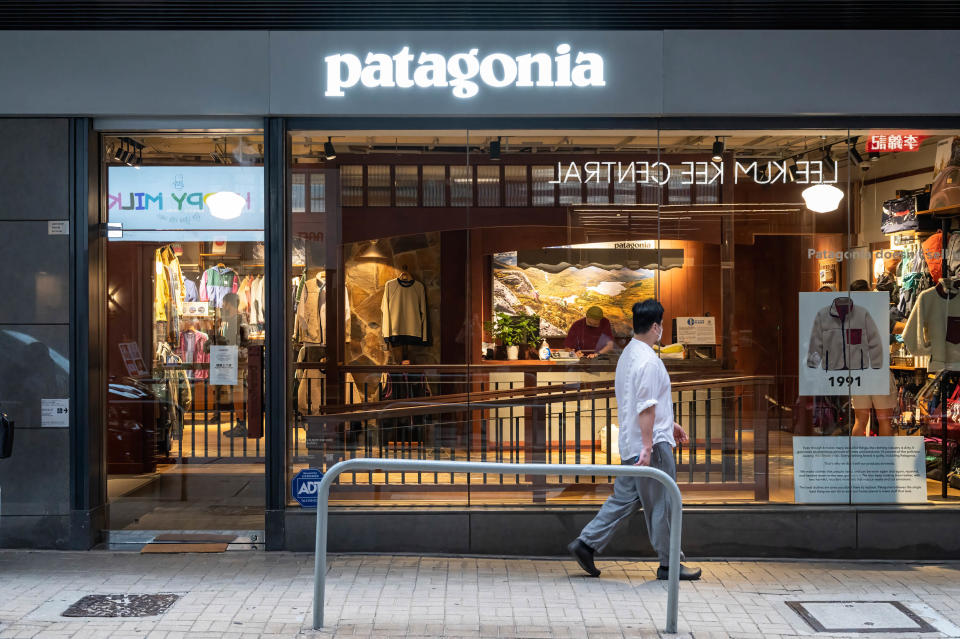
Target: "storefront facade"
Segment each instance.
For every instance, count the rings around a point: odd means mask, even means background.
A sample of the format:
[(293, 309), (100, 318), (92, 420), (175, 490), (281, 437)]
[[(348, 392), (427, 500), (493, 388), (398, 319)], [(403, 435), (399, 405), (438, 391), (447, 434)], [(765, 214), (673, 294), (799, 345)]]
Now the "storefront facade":
[[(9, 300), (0, 405), (17, 423), (14, 453), (0, 462), (0, 546), (77, 548), (147, 543), (159, 536), (225, 535), (250, 548), (308, 550), (314, 537), (308, 472), (351, 457), (620, 464), (613, 379), (618, 353), (631, 337), (630, 305), (655, 296), (666, 308), (662, 355), (674, 382), (675, 414), (693, 441), (677, 450), (678, 480), (685, 499), (684, 547), (689, 555), (955, 557), (960, 550), (952, 531), (960, 518), (953, 392), (960, 363), (952, 357), (953, 220), (960, 216), (951, 170), (960, 159), (960, 91), (928, 64), (949, 54), (958, 32), (897, 32), (897, 51), (863, 48), (880, 31), (652, 31), (337, 31), (137, 32), (136, 54), (116, 56), (109, 32), (4, 32), (1, 83), (2, 172)], [(558, 554), (611, 491), (610, 478), (362, 473), (343, 476), (332, 492), (331, 548), (347, 551)], [(639, 518), (610, 554), (647, 554)], [(886, 87), (907, 76), (920, 90), (901, 100)]]

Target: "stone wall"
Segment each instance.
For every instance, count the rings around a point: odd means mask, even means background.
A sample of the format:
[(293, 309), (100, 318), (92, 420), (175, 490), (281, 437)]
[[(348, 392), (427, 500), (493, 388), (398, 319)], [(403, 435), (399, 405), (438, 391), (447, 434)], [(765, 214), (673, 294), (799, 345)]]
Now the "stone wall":
[(385, 284), (398, 276), (404, 268), (425, 287), (428, 310), (428, 327), (429, 343), (425, 346), (405, 346), (406, 357), (414, 364), (436, 364), (441, 362), (440, 318), (441, 282), (440, 262), (441, 257), (439, 232), (406, 236), (399, 236), (380, 240), (377, 246), (384, 259), (368, 259), (358, 257), (370, 246), (368, 242), (345, 245), (345, 280), (351, 308), (348, 342), (345, 351), (345, 363), (357, 365), (399, 364), (403, 356), (401, 347), (387, 348), (381, 332), (381, 302)]

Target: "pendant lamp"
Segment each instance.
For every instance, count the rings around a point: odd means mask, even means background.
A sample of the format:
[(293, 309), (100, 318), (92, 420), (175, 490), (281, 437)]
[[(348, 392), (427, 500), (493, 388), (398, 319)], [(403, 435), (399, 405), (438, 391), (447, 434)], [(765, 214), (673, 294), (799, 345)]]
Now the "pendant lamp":
[(832, 185), (826, 184), (817, 184), (807, 188), (802, 192), (802, 196), (808, 209), (817, 213), (828, 213), (837, 210), (844, 195), (843, 191)]

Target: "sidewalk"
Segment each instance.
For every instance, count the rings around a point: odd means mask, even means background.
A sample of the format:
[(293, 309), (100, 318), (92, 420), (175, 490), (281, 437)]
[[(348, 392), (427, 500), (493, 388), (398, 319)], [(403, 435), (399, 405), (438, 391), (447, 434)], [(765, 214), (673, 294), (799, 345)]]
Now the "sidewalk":
[[(652, 562), (602, 561), (600, 579), (585, 578), (573, 561), (542, 559), (453, 558), (397, 556), (332, 556), (327, 584), (326, 628), (321, 632), (311, 631), (312, 555), (256, 552), (188, 555), (148, 555), (103, 551), (81, 552), (0, 551), (0, 637), (96, 637), (203, 638), (376, 636), (417, 637), (658, 637), (665, 624), (666, 582), (655, 582)], [(705, 569), (702, 582), (681, 584), (679, 636), (700, 639), (715, 637), (763, 638), (807, 636), (892, 637), (960, 636), (960, 562), (937, 564), (869, 562), (710, 561), (689, 562)], [(932, 631), (864, 634), (816, 633), (786, 601), (899, 601), (914, 616), (932, 625)], [(138, 618), (68, 618), (59, 615), (84, 595), (174, 593), (181, 597), (162, 615)], [(870, 627), (881, 628), (884, 616), (874, 612)]]

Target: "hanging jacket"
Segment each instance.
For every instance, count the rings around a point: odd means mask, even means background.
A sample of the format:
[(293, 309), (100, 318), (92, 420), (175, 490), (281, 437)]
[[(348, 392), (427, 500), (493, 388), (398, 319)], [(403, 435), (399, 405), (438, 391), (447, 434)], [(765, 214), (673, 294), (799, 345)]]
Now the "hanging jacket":
[(194, 302), (199, 300), (199, 294), (197, 284), (192, 279), (184, 279), (184, 302)]
[(239, 287), (239, 275), (232, 269), (225, 266), (215, 266), (206, 270), (203, 274), (199, 288), (200, 301), (209, 301), (211, 306), (215, 308), (221, 308), (224, 296), (229, 293), (236, 293)]
[(944, 246), (942, 230), (938, 231), (925, 240), (922, 245), (924, 258), (926, 262), (928, 270), (934, 282), (939, 281), (942, 275), (942, 265)]
[(954, 289), (946, 289), (942, 282), (936, 286), (923, 291), (919, 296), (907, 321), (903, 334), (904, 343), (911, 355), (918, 356), (929, 355), (931, 359), (928, 367), (929, 371), (950, 370), (960, 370), (960, 293)]
[(950, 234), (946, 252), (946, 256), (948, 272), (947, 275), (955, 278), (960, 272), (960, 232), (954, 232)]
[(186, 370), (179, 368), (167, 368), (167, 366), (175, 367), (180, 365), (184, 362), (166, 342), (160, 342), (157, 352), (157, 356), (162, 369), (162, 377), (166, 379), (170, 395), (175, 404), (183, 411), (188, 410), (192, 403), (192, 391)]
[(826, 370), (862, 370), (868, 368), (878, 369), (882, 366), (884, 348), (876, 325), (866, 308), (855, 305), (851, 297), (838, 297), (828, 306), (818, 311), (812, 327), (807, 359), (807, 366), (811, 368), (822, 368)]
[[(194, 330), (180, 332), (178, 355), (184, 363), (188, 364), (201, 363), (209, 363), (208, 336), (204, 333)], [(191, 370), (190, 379), (207, 379), (209, 376), (209, 369), (203, 369), (201, 370)]]
[(305, 284), (302, 293), (297, 309), (294, 333), (298, 341), (310, 344), (325, 344), (326, 304), (326, 287), (324, 282), (316, 278), (309, 278)]

